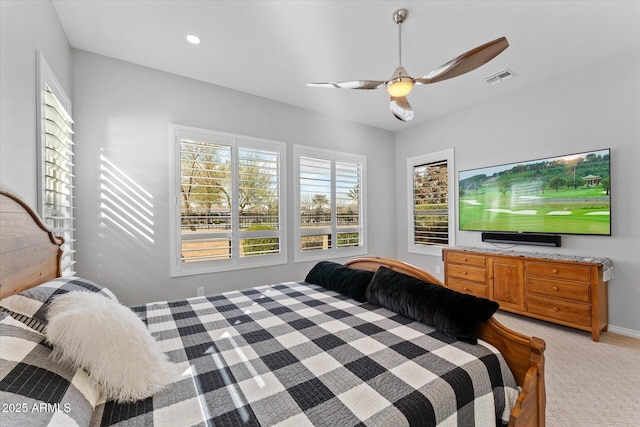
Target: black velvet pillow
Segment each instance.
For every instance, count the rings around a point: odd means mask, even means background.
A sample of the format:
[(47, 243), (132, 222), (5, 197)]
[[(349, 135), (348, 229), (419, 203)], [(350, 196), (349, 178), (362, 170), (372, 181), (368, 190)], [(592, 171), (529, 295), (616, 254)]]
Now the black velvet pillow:
[(380, 266), (366, 291), (366, 297), (369, 302), (386, 308), (404, 316), (421, 322), (451, 337), (473, 344), (477, 344), (477, 334), (480, 328), (496, 311), (500, 307), (498, 303), (487, 299), (461, 293), (437, 284), (428, 283), (424, 281)]
[(372, 271), (353, 269), (338, 263), (327, 261), (321, 261), (312, 268), (307, 275), (305, 281), (312, 284), (316, 284), (335, 291), (350, 297), (359, 302), (366, 302), (365, 292), (374, 275)]

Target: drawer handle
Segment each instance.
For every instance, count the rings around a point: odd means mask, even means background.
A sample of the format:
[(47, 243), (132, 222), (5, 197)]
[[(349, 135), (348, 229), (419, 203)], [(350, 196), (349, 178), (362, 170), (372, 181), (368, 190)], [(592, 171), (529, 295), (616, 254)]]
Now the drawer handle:
[(560, 289), (556, 286), (554, 286), (551, 288), (555, 291), (558, 291)]
[(463, 259), (463, 261), (467, 261), (468, 260), (465, 256)]
[(469, 289), (466, 287), (463, 288), (464, 291), (468, 291)]
[(556, 269), (552, 269), (552, 273), (555, 274), (559, 273), (558, 272), (558, 270)]
[(559, 310), (559, 308), (555, 306), (552, 306), (552, 309), (556, 312), (560, 311)]
[(463, 273), (463, 275), (467, 275), (468, 274), (465, 270)]

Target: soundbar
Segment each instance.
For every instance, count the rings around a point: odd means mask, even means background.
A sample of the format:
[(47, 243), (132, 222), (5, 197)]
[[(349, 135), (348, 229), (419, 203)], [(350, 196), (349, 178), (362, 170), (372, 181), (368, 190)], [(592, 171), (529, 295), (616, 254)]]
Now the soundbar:
[(482, 242), (503, 243), (526, 245), (561, 247), (561, 235), (540, 234), (520, 233), (486, 232), (482, 232)]

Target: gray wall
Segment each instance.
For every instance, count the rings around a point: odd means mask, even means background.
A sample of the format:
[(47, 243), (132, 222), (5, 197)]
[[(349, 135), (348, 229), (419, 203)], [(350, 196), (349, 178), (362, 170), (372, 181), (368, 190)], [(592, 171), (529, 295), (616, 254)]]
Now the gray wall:
[(49, 1), (21, 1), (1, 0), (0, 5), (0, 143), (0, 184), (20, 196), (34, 209), (37, 203), (36, 116), (36, 51), (40, 51), (45, 58), (69, 97), (72, 97), (71, 49), (52, 5)]
[[(73, 51), (76, 158), (81, 159), (76, 168), (76, 225), (78, 274), (110, 287), (127, 304), (195, 296), (197, 287), (204, 286), (207, 294), (256, 285), (303, 279), (313, 263), (293, 263), (293, 228), (288, 229), (288, 265), (177, 278), (169, 278), (169, 145), (169, 124), (173, 123), (287, 142), (288, 220), (293, 224), (293, 169), (292, 146), (298, 144), (366, 155), (368, 196), (369, 252), (380, 256), (395, 257), (395, 228), (387, 226), (395, 221), (394, 194), (395, 178), (393, 164), (394, 150), (394, 133), (326, 116), (277, 102), (82, 51)], [(142, 236), (131, 236), (101, 217), (101, 166), (119, 171), (123, 180), (140, 186), (150, 196), (144, 196), (152, 205), (152, 242)]]
[[(634, 51), (555, 78), (517, 92), (398, 133), (396, 137), (396, 181), (398, 258), (433, 271), (442, 266), (441, 258), (408, 254), (406, 176), (406, 158), (451, 147), (455, 148), (455, 168), (461, 170), (611, 147), (612, 171), (612, 236), (562, 236), (562, 248), (549, 248), (518, 246), (517, 250), (561, 253), (612, 258), (614, 262), (615, 279), (609, 283), (609, 310), (610, 330), (640, 335), (640, 262), (640, 194), (638, 187), (640, 179), (640, 52)], [(493, 247), (481, 241), (480, 233), (457, 231), (456, 246)]]

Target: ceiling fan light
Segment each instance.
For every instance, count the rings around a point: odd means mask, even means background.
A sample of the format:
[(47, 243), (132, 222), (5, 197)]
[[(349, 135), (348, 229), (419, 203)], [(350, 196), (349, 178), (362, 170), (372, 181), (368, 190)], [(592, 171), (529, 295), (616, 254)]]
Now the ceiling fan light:
[(387, 84), (387, 90), (389, 94), (393, 97), (403, 97), (410, 93), (413, 87), (413, 81), (409, 78), (398, 78), (391, 81)]

